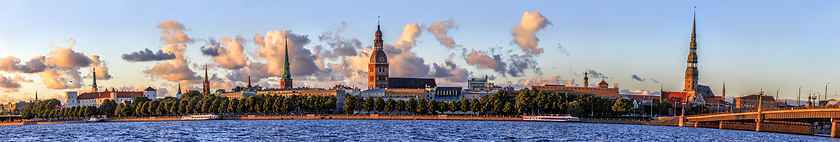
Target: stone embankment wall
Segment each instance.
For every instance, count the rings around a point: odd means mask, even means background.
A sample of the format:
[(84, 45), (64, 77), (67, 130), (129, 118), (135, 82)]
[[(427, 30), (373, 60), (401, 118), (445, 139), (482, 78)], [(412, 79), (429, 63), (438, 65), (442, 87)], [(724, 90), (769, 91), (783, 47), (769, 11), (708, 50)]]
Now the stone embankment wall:
[(264, 120), (275, 119), (279, 120), (286, 119), (400, 119), (433, 120), (486, 120), (509, 121), (521, 121), (523, 117), (505, 116), (484, 116), (462, 115), (379, 115), (375, 114), (367, 115), (345, 115), (323, 114), (309, 114), (305, 115), (252, 115), (230, 116), (226, 116), (222, 119), (231, 120)]
[(170, 116), (166, 117), (129, 117), (113, 118), (109, 118), (104, 121), (115, 122), (124, 122), (143, 121), (179, 121), (181, 117), (182, 116)]
[[(766, 121), (762, 123), (760, 131), (763, 132), (771, 132), (782, 133), (795, 134), (814, 135), (814, 127), (810, 123), (798, 122), (776, 121)], [(756, 123), (752, 122), (737, 122), (723, 121), (723, 125), (719, 124), (722, 122), (696, 122), (696, 127), (709, 128), (714, 128), (727, 129), (738, 130), (755, 131), (756, 127)], [(688, 126), (695, 126), (695, 122), (689, 122)]]

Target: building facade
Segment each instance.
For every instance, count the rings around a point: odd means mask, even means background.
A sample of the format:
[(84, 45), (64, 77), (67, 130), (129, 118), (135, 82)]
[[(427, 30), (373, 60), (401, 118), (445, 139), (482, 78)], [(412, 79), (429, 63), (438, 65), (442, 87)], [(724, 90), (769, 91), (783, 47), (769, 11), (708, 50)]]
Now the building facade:
[(532, 89), (536, 90), (545, 91), (556, 93), (565, 93), (574, 94), (578, 95), (583, 93), (595, 95), (603, 97), (611, 98), (615, 98), (619, 97), (619, 88), (609, 88), (609, 84), (604, 80), (599, 83), (597, 88), (593, 87), (571, 87), (563, 85), (552, 85), (536, 86), (532, 86)]
[(760, 94), (752, 94), (752, 95), (734, 98), (733, 101), (735, 109), (746, 110), (758, 109), (759, 105), (761, 105), (761, 108), (766, 108), (764, 109), (772, 108), (776, 107), (776, 102), (775, 98), (772, 97), (774, 96), (768, 96)]
[(69, 91), (65, 93), (65, 105), (62, 107), (85, 106), (98, 106), (106, 100), (114, 100), (118, 104), (125, 103), (129, 103), (133, 101), (133, 97), (137, 97), (144, 96), (150, 99), (156, 99), (156, 90), (150, 87), (149, 87), (143, 91), (125, 91), (117, 90), (113, 89), (100, 92), (90, 92), (78, 94), (77, 92), (73, 91)]

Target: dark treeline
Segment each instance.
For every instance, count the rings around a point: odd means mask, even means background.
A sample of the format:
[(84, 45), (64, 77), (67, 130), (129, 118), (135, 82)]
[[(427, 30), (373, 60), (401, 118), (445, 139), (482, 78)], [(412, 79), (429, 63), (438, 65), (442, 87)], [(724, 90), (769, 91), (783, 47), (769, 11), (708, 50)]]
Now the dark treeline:
[[(526, 88), (519, 91), (515, 98), (510, 98), (507, 91), (501, 91), (472, 100), (466, 99), (458, 101), (454, 101), (416, 100), (412, 98), (407, 101), (390, 99), (386, 100), (380, 97), (374, 98), (372, 97), (364, 98), (357, 96), (351, 96), (346, 99), (344, 105), (344, 112), (349, 113), (357, 112), (380, 113), (407, 112), (413, 114), (424, 114), (453, 113), (459, 112), (466, 114), (495, 114), (499, 115), (526, 114), (566, 113), (578, 116), (587, 115), (619, 115), (631, 113), (633, 105), (632, 100), (627, 99), (620, 97), (616, 99), (612, 99), (588, 94), (582, 94), (578, 95), (566, 93), (555, 93), (536, 90), (531, 90)], [(656, 103), (667, 104), (659, 106), (658, 110), (666, 110), (671, 106), (664, 100)]]
[[(620, 97), (613, 99), (587, 94), (554, 93), (524, 88), (513, 98), (505, 91), (501, 91), (472, 100), (446, 101), (424, 100), (420, 99), (398, 100), (368, 97), (350, 96), (345, 99), (343, 109), (344, 113), (364, 112), (371, 113), (382, 113), (407, 112), (411, 114), (420, 114), (459, 113), (476, 115), (483, 114), (508, 115), (519, 114), (535, 114), (568, 113), (576, 116), (591, 115), (620, 115), (632, 113), (633, 104), (631, 100)], [(145, 97), (134, 97), (131, 104), (117, 103), (112, 100), (104, 100), (99, 107), (89, 106), (79, 106), (67, 108), (53, 109), (61, 103), (54, 99), (28, 104), (23, 111), (23, 118), (31, 118), (35, 117), (44, 118), (87, 117), (98, 115), (117, 116), (157, 116), (178, 115), (202, 113), (231, 114), (254, 113), (334, 113), (338, 101), (335, 96), (303, 96), (293, 95), (289, 97), (269, 95), (257, 95), (241, 100), (209, 95), (202, 95), (193, 90), (183, 94), (181, 99), (170, 97), (155, 100), (151, 100)], [(656, 103), (655, 112), (661, 114), (672, 106), (665, 99)], [(701, 106), (696, 108), (689, 109), (686, 113), (703, 112), (708, 110)]]
[(58, 109), (53, 108), (59, 104), (58, 100), (52, 99), (33, 105), (33, 109), (24, 110), (24, 118), (33, 118), (33, 117), (46, 118), (88, 117), (97, 115), (118, 116), (157, 116), (178, 115), (202, 113), (231, 114), (256, 113), (288, 113), (292, 112), (307, 113), (331, 113), (336, 107), (336, 100), (335, 96), (305, 96), (293, 95), (288, 97), (271, 95), (255, 95), (243, 100), (233, 99), (231, 100), (226, 97), (221, 97), (210, 95), (201, 95), (196, 91), (191, 91), (184, 94), (181, 99), (170, 97), (155, 100), (151, 100), (145, 97), (134, 97), (130, 104), (117, 103), (109, 99), (101, 103), (99, 107), (89, 106), (80, 106)]

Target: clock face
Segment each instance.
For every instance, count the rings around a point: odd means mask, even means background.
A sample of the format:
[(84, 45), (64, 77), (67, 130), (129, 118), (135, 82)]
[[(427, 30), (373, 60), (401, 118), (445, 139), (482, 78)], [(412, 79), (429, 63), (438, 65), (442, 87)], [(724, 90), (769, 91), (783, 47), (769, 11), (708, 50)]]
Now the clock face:
[(380, 62), (385, 62), (385, 58), (384, 57), (380, 57), (379, 61), (380, 59)]

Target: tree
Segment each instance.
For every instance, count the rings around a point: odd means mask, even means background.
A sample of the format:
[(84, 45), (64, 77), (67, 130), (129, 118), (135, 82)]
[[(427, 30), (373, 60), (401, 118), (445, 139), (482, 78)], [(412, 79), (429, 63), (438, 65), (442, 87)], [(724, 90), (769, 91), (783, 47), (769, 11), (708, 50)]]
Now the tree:
[(369, 98), (365, 99), (365, 105), (363, 109), (369, 113), (373, 110), (375, 109), (375, 102), (373, 97), (367, 97)]
[(353, 113), (353, 112), (356, 108), (356, 103), (355, 98), (357, 97), (353, 96), (348, 96), (350, 97), (345, 98), (345, 100), (343, 108), (346, 114), (348, 114)]
[(229, 100), (225, 97), (224, 99), (220, 99), (220, 103), (221, 102), (217, 107), (218, 107), (217, 109), (217, 113), (226, 113), (228, 112)]
[(123, 114), (124, 116), (128, 116), (135, 115), (135, 107), (129, 104), (125, 104), (124, 103), (125, 107)]
[(410, 112), (417, 113), (416, 108), (418, 101), (413, 98), (410, 98), (407, 102), (405, 106), (405, 109), (409, 111)]
[(131, 105), (136, 106), (138, 106), (139, 103), (148, 102), (146, 101), (151, 101), (151, 100), (144, 96), (135, 96), (137, 97), (133, 97), (132, 100)]
[(622, 114), (626, 114), (631, 112), (632, 106), (631, 102), (629, 100), (622, 97), (619, 97), (614, 104), (613, 106), (612, 104), (612, 111), (613, 111), (617, 114), (621, 115)]
[(581, 116), (586, 113), (585, 112), (583, 108), (583, 107), (579, 101), (573, 101), (567, 105), (568, 107), (567, 112), (573, 115), (577, 116)]
[(386, 103), (385, 102), (381, 97), (377, 97), (375, 100), (375, 105), (374, 103), (375, 107), (374, 110), (378, 111), (376, 112), (379, 113), (382, 111), (385, 111), (385, 107)]
[(116, 108), (114, 114), (114, 115), (118, 116), (127, 116), (125, 115), (124, 115), (125, 109), (125, 104), (119, 104)]
[(460, 109), (460, 101), (453, 101), (449, 103), (449, 107), (448, 107), (450, 112), (454, 113), (453, 114)]
[(438, 103), (437, 101), (433, 100), (429, 100), (427, 103), (426, 111), (427, 111), (433, 114), (436, 114), (437, 108), (439, 108)]
[(429, 110), (428, 107), (428, 103), (427, 101), (423, 99), (419, 99), (417, 102), (416, 106), (415, 108), (417, 113), (422, 114), (427, 114), (428, 110)]
[(402, 111), (405, 111), (406, 109), (406, 102), (403, 100), (400, 100), (396, 101), (396, 103), (394, 109), (400, 113), (401, 115)]
[(150, 101), (148, 104), (148, 105), (146, 112), (149, 115), (158, 115), (157, 113), (157, 109), (159, 105), (159, 102), (157, 101)]
[(460, 111), (464, 112), (465, 115), (468, 111), (472, 110), (471, 109), (471, 104), (469, 99), (463, 99), (465, 100), (461, 100), (461, 106)]
[(186, 99), (199, 96), (202, 96), (200, 92), (196, 90), (190, 90), (185, 93), (184, 92), (181, 96), (181, 99)]
[(667, 110), (670, 108), (672, 108), (672, 106), (668, 100), (666, 99), (661, 99), (660, 101), (657, 101), (656, 105), (655, 103), (655, 108), (658, 110), (659, 114), (662, 114), (662, 111)]
[(481, 101), (477, 100), (479, 99), (474, 99), (474, 100), (469, 103), (471, 103), (471, 107), (470, 109), (473, 113), (473, 114), (477, 115), (479, 111), (480, 112), (481, 111), (483, 106), (484, 106)]
[(235, 99), (231, 100), (228, 104), (228, 106), (227, 111), (230, 112), (238, 112), (238, 106), (239, 100), (238, 99)]
[(505, 103), (503, 111), (504, 114), (512, 114), (510, 113), (516, 112), (515, 108), (513, 104), (514, 103), (506, 102)]

